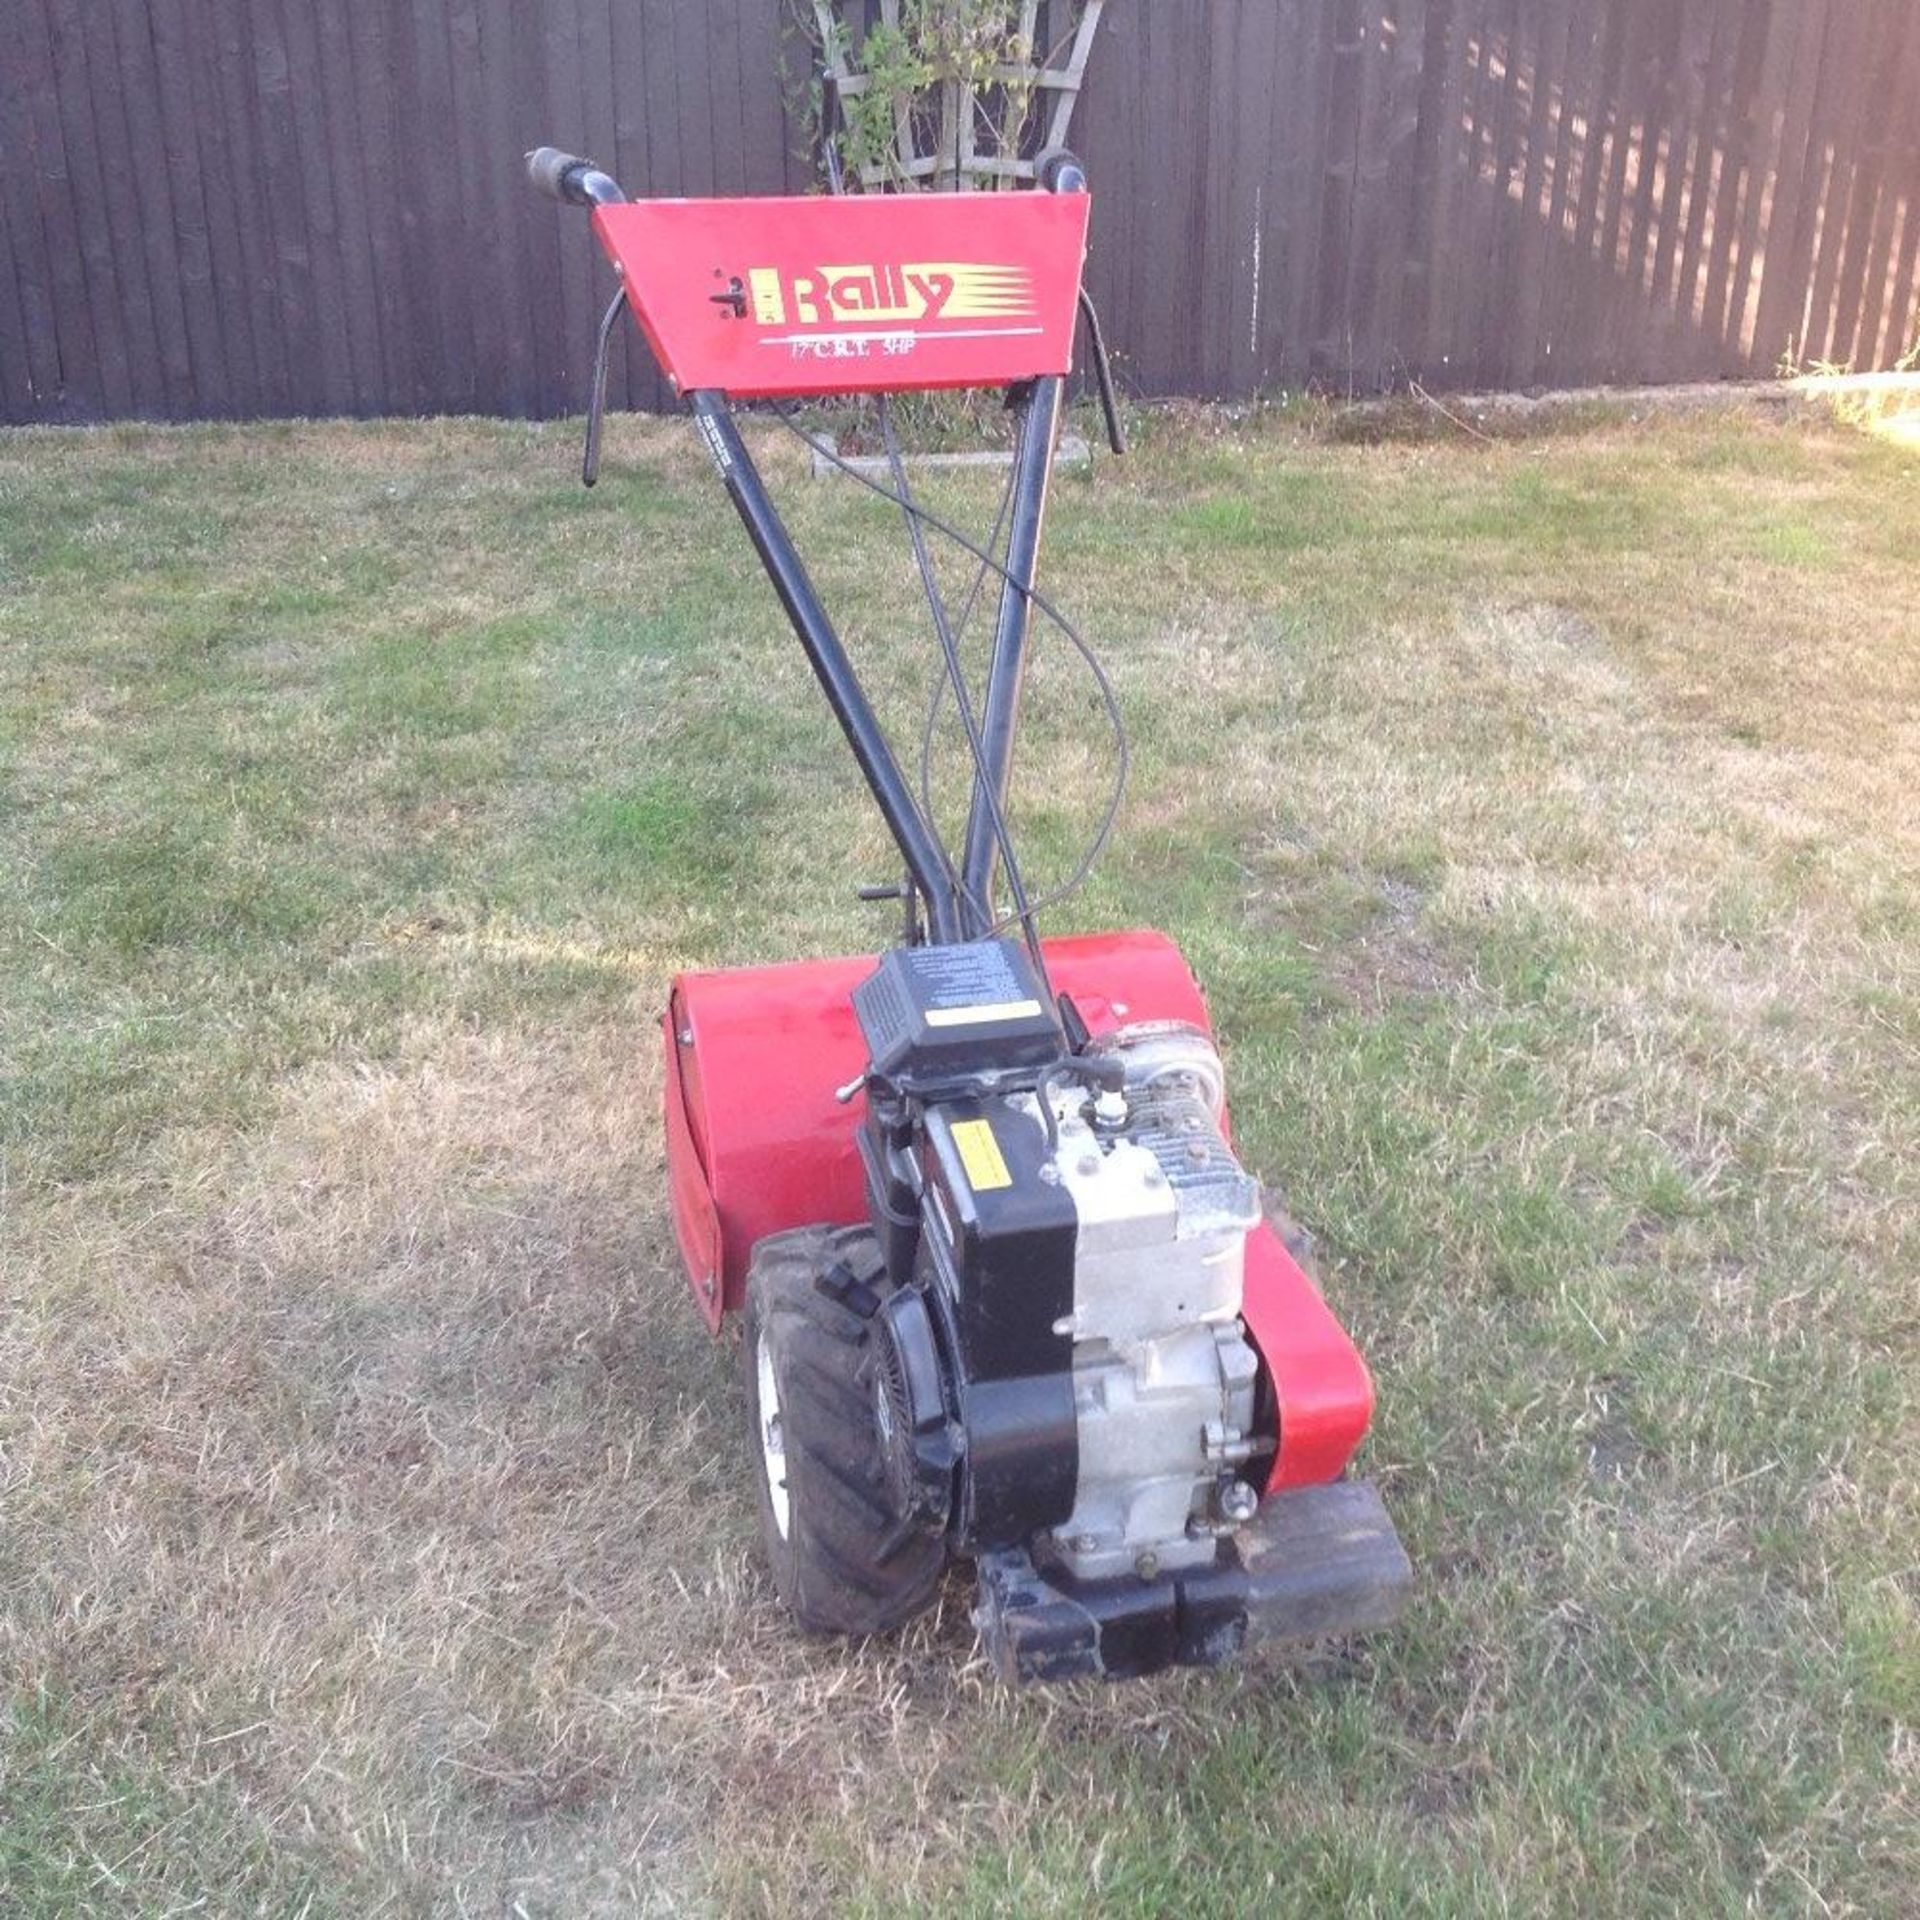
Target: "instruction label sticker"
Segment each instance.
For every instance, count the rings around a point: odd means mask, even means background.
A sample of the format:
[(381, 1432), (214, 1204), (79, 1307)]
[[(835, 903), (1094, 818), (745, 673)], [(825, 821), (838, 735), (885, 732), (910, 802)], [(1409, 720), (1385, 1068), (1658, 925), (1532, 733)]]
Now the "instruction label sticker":
[(1011, 1187), (1012, 1178), (989, 1122), (983, 1119), (952, 1122), (950, 1131), (970, 1184), (976, 1192)]
[(924, 1017), (928, 1027), (946, 1027), (1037, 1018), (1043, 1012), (1039, 1001), (1030, 998), (971, 1005), (927, 1008)]

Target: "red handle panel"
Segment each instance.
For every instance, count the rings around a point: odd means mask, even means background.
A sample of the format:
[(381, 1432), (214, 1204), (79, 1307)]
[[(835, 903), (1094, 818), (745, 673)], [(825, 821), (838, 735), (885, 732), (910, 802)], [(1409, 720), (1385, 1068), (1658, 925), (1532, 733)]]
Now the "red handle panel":
[(711, 388), (740, 398), (1003, 385), (1069, 369), (1089, 206), (1088, 195), (1038, 192), (636, 201), (600, 206), (593, 215), (594, 229), (622, 276), (641, 325), (666, 374), (682, 392)]

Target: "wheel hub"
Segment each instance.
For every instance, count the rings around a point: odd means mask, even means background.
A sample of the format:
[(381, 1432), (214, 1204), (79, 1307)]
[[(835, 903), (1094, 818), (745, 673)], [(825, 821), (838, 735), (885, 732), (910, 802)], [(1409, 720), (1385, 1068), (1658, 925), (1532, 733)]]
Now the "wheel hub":
[(790, 1501), (778, 1382), (771, 1352), (763, 1335), (755, 1340), (755, 1359), (758, 1402), (758, 1433), (762, 1468), (776, 1530), (783, 1541), (788, 1535), (790, 1523)]

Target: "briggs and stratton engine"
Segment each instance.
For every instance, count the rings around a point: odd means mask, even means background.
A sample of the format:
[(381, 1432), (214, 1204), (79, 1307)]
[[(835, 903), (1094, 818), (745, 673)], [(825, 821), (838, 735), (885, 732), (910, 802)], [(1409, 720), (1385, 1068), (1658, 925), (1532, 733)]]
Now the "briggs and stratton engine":
[[(898, 1517), (980, 1562), (982, 1635), (1004, 1670), (1025, 1675), (1144, 1671), (1171, 1661), (1210, 1662), (1237, 1652), (1281, 1571), (1261, 1539), (1260, 1477), (1275, 1437), (1259, 1418), (1260, 1362), (1241, 1321), (1247, 1236), (1261, 1221), (1260, 1191), (1223, 1136), (1223, 1066), (1208, 1036), (1177, 1021), (1126, 1027), (1072, 1049), (1073, 1008), (1055, 1018), (1024, 948), (995, 941), (893, 952), (853, 996), (871, 1057), (861, 1146), (892, 1288), (873, 1299), (870, 1373), (887, 1486)], [(1360, 1538), (1370, 1516), (1342, 1513)]]

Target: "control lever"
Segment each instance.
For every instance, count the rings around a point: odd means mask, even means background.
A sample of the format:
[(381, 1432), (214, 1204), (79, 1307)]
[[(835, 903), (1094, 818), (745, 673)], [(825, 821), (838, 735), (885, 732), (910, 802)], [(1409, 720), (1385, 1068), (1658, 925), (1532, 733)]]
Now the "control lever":
[[(617, 181), (587, 158), (544, 145), (524, 155), (529, 182), (537, 190), (559, 202), (591, 207), (621, 203), (627, 198)], [(581, 472), (583, 485), (591, 489), (597, 482), (605, 407), (610, 342), (617, 319), (628, 303), (624, 281), (605, 311), (597, 335), (590, 388)]]
[[(1097, 383), (1110, 446), (1115, 455), (1123, 455), (1127, 450), (1111, 368), (1097, 310), (1083, 283), (1078, 294), (1079, 311), (1086, 321)], [(1086, 172), (1078, 157), (1064, 147), (1051, 147), (1042, 152), (1033, 163), (1036, 181), (1043, 190), (1056, 193), (1085, 193), (1088, 188)]]
[(582, 466), (582, 483), (587, 489), (596, 486), (599, 466), (611, 337), (618, 319), (628, 302), (627, 290), (623, 281), (606, 308), (598, 329), (590, 388)]
[(1109, 358), (1097, 310), (1083, 284), (1078, 295), (1079, 310), (1086, 323), (1096, 380), (1111, 450), (1117, 455), (1125, 455), (1127, 448)]

